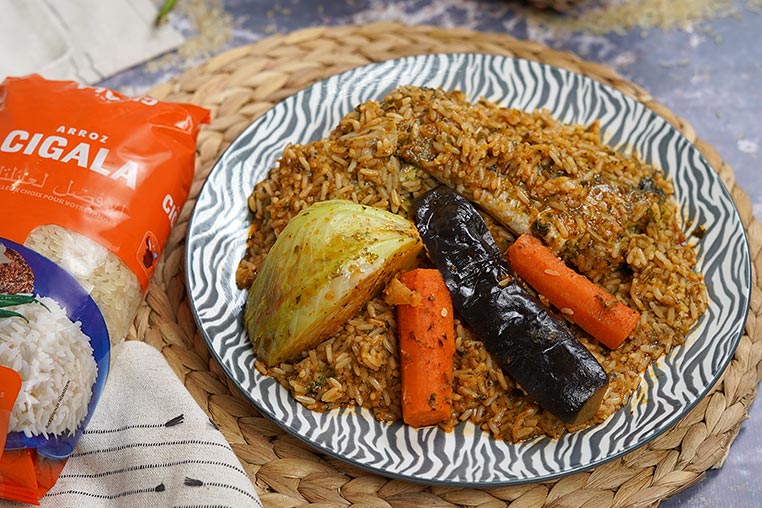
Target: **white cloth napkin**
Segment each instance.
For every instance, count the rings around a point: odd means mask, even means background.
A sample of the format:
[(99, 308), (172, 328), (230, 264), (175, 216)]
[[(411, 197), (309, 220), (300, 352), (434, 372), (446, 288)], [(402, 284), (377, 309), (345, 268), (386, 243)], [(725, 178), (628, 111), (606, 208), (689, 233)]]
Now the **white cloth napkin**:
[(104, 390), (91, 420), (74, 453), (69, 459), (56, 484), (41, 501), (42, 508), (76, 507), (81, 508), (263, 508), (258, 495), (229, 444), (188, 392), (159, 351), (144, 343), (129, 341), (119, 346)]
[(36, 72), (49, 79), (65, 79), (87, 84), (93, 84), (121, 71), (180, 46), (184, 38), (167, 24), (157, 28), (153, 22), (158, 8), (149, 0), (79, 0), (75, 1), (39, 0), (0, 0), (0, 69), (0, 81), (7, 76), (21, 76)]

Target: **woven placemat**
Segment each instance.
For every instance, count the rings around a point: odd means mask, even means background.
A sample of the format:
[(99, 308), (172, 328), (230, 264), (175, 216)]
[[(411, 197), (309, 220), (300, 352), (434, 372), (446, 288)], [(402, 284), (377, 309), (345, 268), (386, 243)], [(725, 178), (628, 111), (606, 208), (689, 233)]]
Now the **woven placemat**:
[[(428, 507), (478, 506), (483, 507), (649, 507), (699, 480), (707, 469), (721, 466), (756, 394), (762, 356), (762, 298), (758, 276), (762, 263), (762, 227), (754, 218), (748, 196), (735, 184), (733, 172), (712, 147), (698, 139), (691, 127), (637, 86), (621, 78), (613, 70), (534, 42), (522, 41), (503, 34), (384, 23), (364, 26), (309, 28), (227, 51), (150, 92), (159, 99), (197, 103), (213, 110), (212, 122), (199, 135), (196, 178), (188, 201), (166, 245), (164, 255), (134, 323), (130, 338), (149, 343), (160, 349), (190, 392), (225, 434), (268, 508), (291, 507), (307, 504), (323, 506)], [(193, 321), (184, 284), (184, 255), (186, 228), (196, 197), (207, 174), (225, 147), (251, 122), (277, 102), (316, 81), (352, 67), (405, 55), (455, 51), (512, 55), (551, 64), (584, 74), (627, 93), (664, 117), (693, 141), (716, 169), (735, 200), (748, 234), (755, 271), (750, 313), (741, 344), (721, 383), (672, 429), (640, 449), (589, 472), (579, 473), (552, 482), (486, 489), (435, 487), (379, 477), (309, 448), (257, 412), (228, 379), (210, 354)]]

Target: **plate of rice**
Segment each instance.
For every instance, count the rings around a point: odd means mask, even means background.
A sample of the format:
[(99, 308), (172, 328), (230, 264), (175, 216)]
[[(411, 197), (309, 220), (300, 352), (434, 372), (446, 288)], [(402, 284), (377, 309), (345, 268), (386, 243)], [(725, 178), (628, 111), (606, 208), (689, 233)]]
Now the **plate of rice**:
[[(187, 283), (193, 311), (203, 337), (228, 376), (257, 409), (297, 437), (320, 450), (378, 474), (417, 482), (465, 486), (496, 486), (548, 480), (597, 466), (635, 449), (660, 435), (687, 414), (720, 378), (740, 342), (749, 304), (751, 265), (744, 229), (729, 193), (699, 150), (668, 122), (632, 98), (597, 81), (563, 69), (522, 59), (482, 54), (437, 54), (408, 57), (377, 63), (330, 77), (282, 101), (247, 127), (218, 160), (199, 195), (188, 232)], [(609, 384), (598, 411), (584, 424), (563, 422), (529, 399), (519, 385), (503, 372), (468, 327), (456, 315), (452, 413), (438, 425), (414, 428), (401, 421), (399, 358), (394, 307), (378, 293), (331, 336), (293, 359), (270, 366), (257, 357), (242, 320), (247, 291), (280, 232), (298, 212), (317, 202), (342, 198), (410, 218), (416, 198), (443, 182), (462, 191), (477, 204), (500, 249), (508, 247), (522, 231), (520, 223), (501, 215), (499, 203), (485, 200), (493, 173), (515, 182), (515, 196), (534, 214), (530, 232), (565, 239), (557, 254), (598, 285), (640, 312), (640, 322), (622, 345), (612, 351), (572, 324), (576, 335), (609, 375)], [(405, 147), (427, 133), (431, 137), (421, 152), (428, 161), (451, 161), (463, 178), (453, 183), (426, 169)], [(608, 199), (613, 188), (626, 190), (626, 199)], [(597, 227), (585, 221), (592, 209)]]

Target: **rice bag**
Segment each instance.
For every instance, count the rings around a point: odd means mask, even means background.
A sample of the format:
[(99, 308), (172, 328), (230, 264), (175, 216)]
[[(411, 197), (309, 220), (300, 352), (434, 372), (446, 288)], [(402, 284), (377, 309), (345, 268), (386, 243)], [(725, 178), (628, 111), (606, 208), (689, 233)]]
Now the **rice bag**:
[[(7, 79), (0, 84), (0, 333), (0, 366), (16, 371), (22, 382), (7, 420), (4, 451), (0, 457), (0, 498), (36, 503), (53, 484), (87, 424), (107, 378), (113, 347), (125, 339), (169, 234), (188, 195), (193, 177), (196, 139), (201, 124), (208, 121), (209, 111), (193, 105), (161, 102), (148, 97), (129, 98), (110, 89), (86, 87), (70, 81), (52, 81), (35, 75)], [(8, 388), (5, 376), (0, 376), (0, 393)]]

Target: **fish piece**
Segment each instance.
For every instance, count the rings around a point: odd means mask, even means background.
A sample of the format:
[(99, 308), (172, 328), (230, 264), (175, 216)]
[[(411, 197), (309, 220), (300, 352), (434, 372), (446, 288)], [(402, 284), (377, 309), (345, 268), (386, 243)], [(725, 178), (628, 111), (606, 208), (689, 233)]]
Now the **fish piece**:
[(463, 195), (516, 234), (530, 233), (541, 238), (556, 254), (592, 279), (620, 265), (625, 265), (630, 238), (646, 231), (650, 222), (660, 219), (666, 197), (673, 192), (671, 185), (659, 170), (601, 144), (598, 123), (586, 127), (562, 124), (545, 112), (526, 113), (482, 101), (471, 105), (461, 93), (402, 86), (387, 97), (384, 103), (390, 108), (403, 108), (406, 103), (429, 104), (411, 119), (397, 151), (401, 159), (415, 165)]

